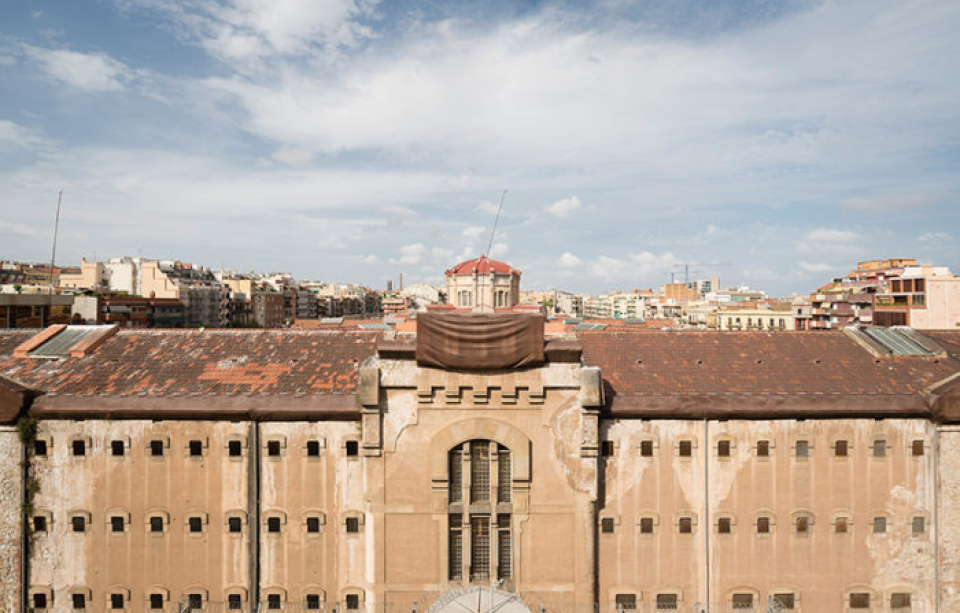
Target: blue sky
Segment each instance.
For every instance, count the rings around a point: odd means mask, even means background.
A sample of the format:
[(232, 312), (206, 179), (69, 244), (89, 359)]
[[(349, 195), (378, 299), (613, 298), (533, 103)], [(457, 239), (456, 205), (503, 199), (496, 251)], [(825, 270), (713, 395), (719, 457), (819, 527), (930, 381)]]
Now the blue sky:
[(571, 2), (377, 2), (368, 0), (16, 0), (0, 4), (0, 258), (48, 260), (57, 189), (65, 190), (57, 263), (127, 254), (192, 261), (214, 267), (290, 271), (300, 278), (359, 282), (382, 288), (388, 278), (439, 282), (446, 267), (485, 251), (499, 195), (509, 189), (493, 253), (524, 271), (523, 287), (595, 292), (659, 285), (683, 262), (715, 262), (723, 284), (747, 284), (778, 295), (809, 291), (863, 259), (903, 255), (960, 268), (960, 5), (951, 1), (610, 0), (587, 5)]

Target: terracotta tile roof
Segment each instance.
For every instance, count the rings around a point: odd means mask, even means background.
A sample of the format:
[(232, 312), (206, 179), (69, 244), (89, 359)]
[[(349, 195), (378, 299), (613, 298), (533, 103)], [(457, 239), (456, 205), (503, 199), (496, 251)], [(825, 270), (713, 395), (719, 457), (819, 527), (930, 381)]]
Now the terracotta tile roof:
[(87, 357), (53, 359), (13, 358), (13, 348), (30, 336), (18, 332), (0, 331), (0, 376), (50, 394), (94, 395), (279, 394), (353, 394), (357, 378), (357, 363), (375, 353), (379, 333), (358, 331), (301, 331), (151, 330), (147, 331), (121, 331), (107, 340)]
[(841, 331), (805, 332), (772, 332), (618, 331), (585, 331), (578, 334), (586, 364), (600, 366), (609, 407), (638, 407), (655, 405), (654, 399), (667, 397), (677, 398), (702, 399), (727, 396), (780, 396), (818, 398), (860, 396), (878, 397), (884, 395), (904, 397), (902, 407), (909, 411), (922, 405), (922, 390), (960, 371), (957, 356), (941, 358), (893, 357), (876, 358)]

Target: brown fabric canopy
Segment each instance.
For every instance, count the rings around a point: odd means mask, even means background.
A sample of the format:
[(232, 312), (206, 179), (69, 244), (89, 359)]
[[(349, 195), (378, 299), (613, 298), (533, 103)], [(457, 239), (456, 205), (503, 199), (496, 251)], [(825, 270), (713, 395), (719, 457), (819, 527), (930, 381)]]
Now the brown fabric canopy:
[(417, 336), (416, 359), (419, 365), (448, 369), (488, 371), (537, 366), (544, 362), (544, 320), (542, 316), (523, 314), (488, 314), (426, 313), (417, 316)]

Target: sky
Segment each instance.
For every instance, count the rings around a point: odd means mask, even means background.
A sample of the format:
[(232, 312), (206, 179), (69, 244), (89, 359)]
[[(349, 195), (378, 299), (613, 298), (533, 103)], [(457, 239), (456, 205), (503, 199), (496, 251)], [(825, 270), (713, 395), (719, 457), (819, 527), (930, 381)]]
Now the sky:
[(592, 293), (659, 286), (691, 264), (690, 277), (718, 274), (722, 285), (749, 285), (775, 295), (809, 292), (865, 259), (910, 256), (960, 269), (960, 6), (955, 0), (609, 0), (592, 3), (327, 0), (11, 0), (0, 4), (0, 259), (50, 261), (58, 189), (64, 191), (56, 263), (129, 255), (194, 262), (214, 268), (291, 272), (298, 278), (386, 287), (387, 279), (439, 283), (450, 266), (487, 251), (498, 203), (507, 189), (491, 255), (522, 271), (522, 287)]

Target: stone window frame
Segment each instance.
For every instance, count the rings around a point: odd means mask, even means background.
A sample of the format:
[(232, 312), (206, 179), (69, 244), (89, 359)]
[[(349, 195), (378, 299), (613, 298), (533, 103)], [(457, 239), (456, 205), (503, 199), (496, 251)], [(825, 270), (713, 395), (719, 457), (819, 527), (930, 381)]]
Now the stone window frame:
[[(326, 516), (324, 512), (318, 509), (308, 509), (302, 513), (301, 518), (302, 533), (308, 538), (318, 538), (325, 533), (326, 520)], [(319, 522), (319, 530), (316, 532), (309, 532), (307, 528), (308, 520), (315, 517)]]
[[(103, 521), (105, 529), (108, 535), (112, 537), (125, 537), (130, 530), (131, 522), (131, 514), (125, 510), (117, 508), (110, 508), (104, 514), (104, 519)], [(124, 530), (121, 532), (117, 532), (113, 531), (113, 517), (121, 517), (123, 520)]]
[(206, 608), (204, 605), (209, 602), (209, 590), (201, 584), (195, 584), (183, 590), (181, 594), (181, 600), (186, 603), (189, 603), (189, 597), (194, 594), (199, 594), (201, 597), (202, 608)]
[[(915, 587), (904, 584), (896, 584), (895, 586), (889, 587), (885, 590), (883, 604), (893, 613), (908, 612), (918, 610), (912, 607), (918, 602), (918, 592)], [(893, 598), (903, 594), (907, 594), (911, 604), (907, 607), (893, 607)]]
[[(816, 525), (816, 519), (815, 515), (811, 510), (805, 509), (800, 509), (791, 513), (791, 532), (795, 537), (802, 538), (810, 538), (813, 533), (814, 526)], [(805, 532), (799, 532), (798, 527), (799, 521), (802, 517), (807, 519), (807, 526)]]
[(792, 594), (794, 602), (793, 608), (789, 609), (783, 608), (784, 613), (791, 611), (801, 611), (801, 594), (799, 589), (791, 586), (782, 585), (778, 585), (768, 591), (768, 600), (772, 601), (777, 594)]
[(514, 492), (518, 488), (524, 489), (529, 486), (532, 444), (529, 438), (520, 430), (511, 424), (492, 418), (469, 418), (452, 424), (435, 434), (430, 443), (430, 474), (434, 487), (446, 489), (448, 485), (449, 452), (456, 446), (471, 440), (488, 440), (508, 448), (511, 454), (512, 481)]
[[(246, 532), (245, 528), (248, 524), (248, 515), (246, 511), (242, 509), (232, 509), (225, 512), (223, 518), (223, 528), (226, 535), (240, 538), (244, 536)], [(241, 523), (241, 530), (238, 532), (231, 532), (229, 525), (231, 518), (238, 518)]]
[[(724, 434), (719, 434), (714, 437), (714, 443), (712, 446), (713, 457), (718, 461), (722, 461), (724, 462), (731, 461), (735, 456), (737, 448), (736, 440), (733, 435), (722, 433)], [(719, 452), (721, 442), (727, 442), (729, 446), (727, 455), (721, 456)]]
[(599, 440), (600, 452), (601, 458), (610, 459), (615, 459), (620, 449), (620, 443), (619, 439)]
[[(147, 587), (144, 591), (143, 597), (144, 607), (144, 611), (148, 613), (151, 611), (164, 611), (170, 601), (170, 591), (166, 588), (162, 586), (154, 584)], [(163, 607), (159, 609), (155, 609), (151, 608), (151, 595), (161, 595), (163, 602)]]
[[(50, 458), (54, 451), (54, 440), (52, 435), (48, 434), (37, 434), (34, 438), (34, 443), (29, 450), (29, 454), (31, 458), (46, 459)], [(44, 454), (35, 454), (36, 446), (36, 442), (44, 442), (46, 447)]]
[[(832, 513), (831, 520), (831, 533), (835, 535), (845, 536), (851, 533), (854, 524), (852, 511), (843, 509), (841, 510), (837, 510)], [(836, 528), (837, 522), (840, 518), (846, 519), (846, 532), (837, 532)]]
[[(612, 611), (615, 613), (630, 611), (643, 611), (643, 592), (630, 586), (620, 586), (609, 589), (610, 601), (613, 605)], [(626, 607), (621, 608), (617, 601), (620, 596), (632, 596), (634, 600), (634, 607), (630, 608)]]
[[(754, 459), (761, 461), (768, 462), (772, 458), (777, 447), (776, 440), (773, 438), (757, 438), (751, 445), (752, 454)], [(767, 455), (759, 455), (759, 443), (762, 441), (766, 441), (767, 445)]]
[[(35, 509), (31, 517), (30, 530), (30, 534), (35, 536), (38, 535), (48, 535), (54, 530), (54, 524), (53, 513), (51, 510), (44, 508)], [(35, 530), (33, 518), (37, 517), (41, 517), (45, 519), (46, 526), (46, 530), (40, 531)]]
[(677, 608), (671, 610), (677, 611), (681, 611), (683, 608), (684, 597), (683, 599), (683, 590), (678, 588), (664, 587), (665, 588), (660, 588), (650, 594), (651, 610), (655, 611), (661, 610), (668, 611), (672, 609), (657, 609), (658, 597), (661, 596), (675, 596)]
[[(692, 536), (697, 534), (698, 516), (696, 512), (691, 510), (681, 510), (674, 514), (673, 523), (675, 528), (676, 534), (683, 537)], [(680, 523), (682, 518), (689, 518), (691, 521), (691, 529), (689, 533), (684, 533), (680, 532)]]
[[(831, 438), (830, 443), (831, 457), (836, 460), (841, 461), (850, 461), (852, 457), (852, 453), (855, 448), (854, 441), (849, 438), (839, 436)], [(841, 441), (845, 442), (846, 446), (846, 455), (838, 456), (836, 453), (837, 443)]]
[[(652, 510), (644, 510), (639, 513), (636, 524), (638, 533), (642, 539), (650, 539), (655, 538), (658, 533), (660, 522), (660, 515)], [(647, 519), (652, 520), (651, 532), (647, 533), (642, 531), (642, 520)]]
[[(209, 514), (201, 510), (192, 510), (185, 513), (184, 518), (183, 527), (184, 533), (187, 538), (203, 538), (207, 533), (209, 529)], [(200, 518), (201, 529), (198, 533), (191, 530), (190, 519)]]
[[(363, 511), (353, 510), (346, 510), (341, 515), (341, 524), (344, 534), (349, 537), (354, 537), (363, 533), (365, 524), (365, 514)], [(357, 530), (354, 532), (347, 532), (348, 519), (357, 519)]]
[[(208, 436), (202, 435), (191, 435), (186, 435), (183, 447), (184, 456), (188, 461), (201, 462), (205, 460), (209, 454), (209, 449), (210, 445)], [(197, 456), (191, 454), (191, 444), (196, 441), (200, 442), (201, 453)]]
[[(272, 509), (263, 512), (262, 522), (263, 532), (267, 537), (278, 538), (283, 537), (285, 533), (285, 527), (287, 524), (287, 513), (281, 509)], [(275, 532), (269, 530), (269, 524), (271, 519), (275, 519), (279, 520), (280, 530)]]
[(763, 604), (760, 599), (760, 591), (756, 586), (748, 584), (742, 584), (738, 586), (727, 590), (724, 602), (729, 604), (731, 610), (735, 611), (737, 608), (733, 606), (734, 597), (737, 595), (748, 594), (752, 597), (752, 601), (754, 609), (749, 610), (755, 610)]
[[(355, 610), (363, 610), (365, 605), (365, 591), (358, 587), (345, 587), (341, 593), (341, 599), (342, 607), (338, 610), (342, 611)], [(358, 605), (357, 609), (347, 609), (347, 596), (357, 596), (358, 600)]]
[[(355, 436), (351, 436), (341, 441), (341, 452), (343, 456), (350, 460), (355, 460), (361, 456), (361, 442), (359, 438)], [(350, 445), (355, 445), (355, 453), (350, 453)]]
[[(618, 528), (620, 525), (620, 515), (604, 512), (597, 515), (597, 521), (598, 529), (601, 535), (614, 535), (618, 532)], [(611, 530), (607, 531), (604, 529), (605, 525), (611, 525)]]
[(327, 596), (326, 591), (318, 584), (310, 584), (300, 589), (300, 604), (302, 612), (309, 611), (314, 609), (308, 609), (307, 604), (308, 596), (315, 595), (319, 597), (319, 609), (314, 610), (323, 611), (326, 609)]
[[(877, 601), (877, 592), (871, 586), (864, 584), (854, 584), (843, 590), (843, 611), (854, 613), (867, 613), (875, 610)], [(869, 595), (869, 605), (866, 607), (851, 607), (850, 598), (852, 594), (857, 594), (860, 593), (865, 593)]]
[[(642, 436), (639, 441), (637, 447), (637, 457), (648, 460), (652, 460), (658, 457), (660, 447), (659, 438), (654, 436)], [(643, 455), (642, 450), (644, 443), (651, 443), (651, 454), (648, 456)]]
[[(279, 585), (275, 584), (271, 584), (263, 588), (261, 594), (261, 606), (260, 610), (263, 612), (276, 610), (279, 611), (283, 611), (286, 607), (288, 599), (288, 593), (286, 589)], [(269, 601), (271, 596), (279, 596), (279, 607), (275, 609), (271, 609), (269, 606)]]
[(72, 610), (79, 610), (74, 607), (73, 602), (74, 595), (83, 595), (85, 603), (85, 610), (89, 611), (93, 609), (92, 589), (90, 587), (83, 585), (73, 585), (68, 588), (67, 593), (68, 598), (67, 605), (68, 603), (67, 609)]
[[(125, 435), (116, 436), (112, 435), (105, 437), (105, 442), (104, 449), (109, 450), (108, 456), (116, 459), (119, 461), (129, 455), (132, 449), (132, 442), (130, 437)], [(119, 441), (123, 444), (124, 455), (115, 455), (113, 452), (113, 443)]]
[[(269, 435), (265, 436), (262, 445), (262, 451), (263, 457), (269, 461), (280, 461), (286, 456), (287, 444), (287, 436), (276, 434), (278, 435)], [(278, 444), (279, 448), (279, 453), (276, 455), (270, 455), (270, 448), (272, 443)]]
[[(870, 519), (870, 529), (869, 533), (873, 535), (880, 535), (889, 536), (892, 531), (894, 514), (885, 509), (878, 509), (871, 512)], [(879, 517), (884, 519), (883, 525), (884, 529), (883, 531), (876, 531), (876, 521)]]
[[(105, 591), (104, 602), (104, 607), (105, 611), (125, 611), (130, 610), (131, 600), (131, 591), (126, 585), (120, 584), (114, 584)], [(123, 597), (123, 607), (118, 609), (113, 607), (112, 600), (112, 595), (120, 593)]]
[[(713, 524), (713, 530), (717, 538), (732, 538), (736, 532), (737, 521), (736, 514), (731, 511), (719, 510), (711, 514), (714, 519)], [(729, 532), (724, 533), (720, 532), (720, 519), (725, 519), (729, 520)]]
[[(149, 538), (161, 538), (167, 535), (170, 529), (171, 518), (169, 512), (163, 509), (154, 508), (147, 511), (144, 515), (144, 528), (146, 533)], [(162, 522), (162, 529), (159, 533), (152, 530), (152, 519), (160, 518)]]
[[(791, 441), (791, 457), (794, 461), (801, 462), (809, 462), (813, 456), (816, 446), (811, 436), (794, 436)], [(806, 455), (801, 456), (797, 454), (798, 447), (801, 442), (806, 442)]]
[[(930, 536), (931, 530), (931, 512), (919, 509), (915, 509), (909, 516), (909, 528), (908, 533), (911, 538), (926, 538)], [(914, 520), (920, 517), (924, 518), (924, 530), (921, 532), (914, 531)]]
[[(683, 461), (691, 461), (697, 455), (698, 445), (698, 438), (695, 436), (683, 436), (676, 438), (673, 447), (674, 447), (674, 456), (679, 458)], [(680, 450), (682, 442), (690, 442), (690, 455), (681, 455)]]
[[(906, 456), (916, 460), (926, 457), (930, 448), (926, 437), (917, 438), (911, 437), (905, 441), (906, 451)], [(920, 455), (914, 453), (914, 444), (918, 442), (921, 443), (923, 453), (919, 454)]]
[[(885, 433), (881, 434), (875, 434), (871, 436), (869, 451), (869, 456), (872, 460), (883, 461), (890, 457), (890, 452), (893, 448), (890, 442), (890, 437)], [(883, 451), (882, 455), (876, 455), (876, 445), (881, 442), (883, 443)]]
[[(224, 587), (224, 605), (223, 609), (225, 613), (227, 613), (232, 610), (237, 610), (244, 611), (246, 605), (249, 601), (249, 592), (245, 586), (238, 584), (232, 584)], [(230, 596), (239, 596), (240, 604), (240, 609), (230, 609), (229, 604)]]
[[(777, 519), (776, 514), (770, 509), (765, 508), (759, 510), (753, 514), (752, 523), (754, 535), (758, 538), (770, 538), (776, 533)], [(758, 532), (759, 518), (764, 518), (768, 519), (768, 532), (764, 533)]]
[[(248, 437), (237, 434), (231, 434), (223, 444), (225, 457), (232, 462), (242, 462), (247, 455), (249, 446)], [(230, 454), (230, 447), (232, 442), (237, 442), (240, 446), (240, 454), (235, 456)]]
[[(70, 436), (68, 443), (69, 457), (79, 461), (91, 456), (94, 450), (92, 437), (85, 434), (77, 434)], [(74, 443), (81, 440), (84, 444), (84, 455), (76, 455), (74, 452)]]
[[(164, 460), (168, 456), (171, 445), (171, 437), (164, 434), (148, 434), (145, 438), (144, 449), (145, 455), (149, 460), (159, 462)], [(153, 442), (160, 441), (162, 445), (162, 455), (153, 455)]]
[[(305, 439), (301, 447), (301, 455), (309, 462), (319, 462), (322, 458), (327, 448), (326, 438), (321, 436), (316, 437), (310, 437)], [(308, 452), (309, 443), (316, 442), (318, 445), (318, 455), (310, 455)]]
[[(71, 534), (87, 534), (90, 530), (92, 526), (92, 514), (90, 511), (83, 509), (73, 509), (67, 512), (67, 518), (68, 532)], [(84, 529), (81, 533), (73, 530), (73, 519), (81, 516), (84, 520)]]
[(28, 600), (31, 610), (33, 610), (34, 596), (36, 594), (43, 594), (46, 598), (46, 607), (42, 609), (35, 609), (38, 611), (52, 611), (54, 608), (54, 595), (55, 593), (51, 585), (47, 584), (43, 584), (39, 585), (31, 585), (28, 590)]

